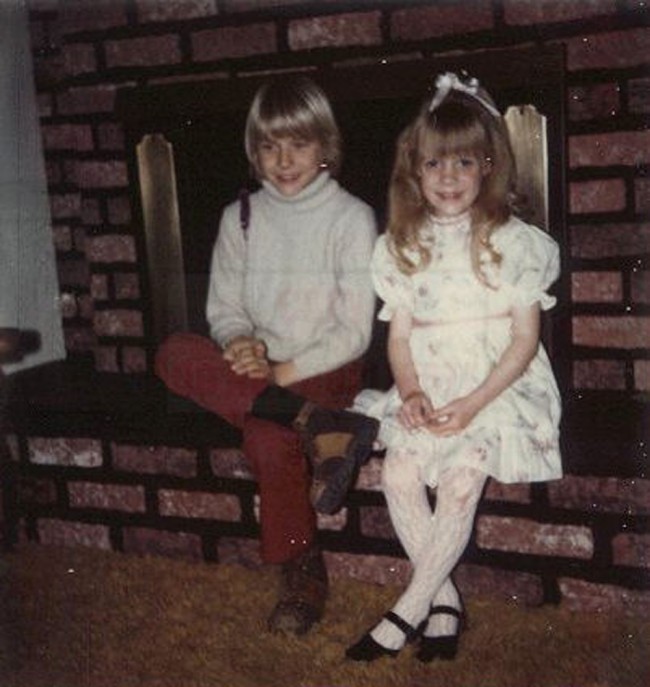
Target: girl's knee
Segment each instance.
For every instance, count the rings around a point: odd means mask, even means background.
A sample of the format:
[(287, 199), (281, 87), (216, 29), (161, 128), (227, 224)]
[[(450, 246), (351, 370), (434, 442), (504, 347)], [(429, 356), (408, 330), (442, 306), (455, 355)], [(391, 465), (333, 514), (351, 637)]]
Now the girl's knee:
[(437, 510), (452, 512), (458, 514), (471, 513), (475, 511), (482, 495), (487, 478), (486, 474), (473, 468), (464, 466), (457, 468), (448, 469), (441, 474), (437, 494)]
[(383, 466), (381, 480), (384, 491), (392, 493), (406, 491), (411, 488), (421, 488), (423, 483), (420, 476), (420, 472), (416, 460), (416, 456), (405, 450), (397, 450), (393, 451), (389, 450), (386, 455)]

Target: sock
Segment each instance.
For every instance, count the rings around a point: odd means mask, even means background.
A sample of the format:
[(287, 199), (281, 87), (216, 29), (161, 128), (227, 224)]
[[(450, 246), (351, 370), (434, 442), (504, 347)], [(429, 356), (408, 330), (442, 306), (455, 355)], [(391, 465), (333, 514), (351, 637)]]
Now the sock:
[(262, 419), (271, 421), (286, 427), (292, 427), (296, 418), (305, 404), (305, 399), (287, 389), (274, 385), (268, 385), (255, 399), (250, 413), (255, 417)]

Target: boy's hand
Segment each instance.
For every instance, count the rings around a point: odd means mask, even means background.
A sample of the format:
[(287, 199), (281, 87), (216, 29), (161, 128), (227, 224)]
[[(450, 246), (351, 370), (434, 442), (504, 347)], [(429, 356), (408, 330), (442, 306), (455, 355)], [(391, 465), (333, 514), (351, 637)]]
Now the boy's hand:
[(246, 355), (252, 353), (260, 343), (263, 347), (264, 345), (262, 341), (253, 337), (245, 336), (238, 336), (228, 342), (223, 351), (223, 355), (224, 359), (232, 363), (236, 362), (242, 355)]
[(410, 394), (404, 399), (403, 404), (398, 414), (399, 421), (408, 429), (415, 429), (423, 426), (427, 424), (433, 411), (433, 407), (427, 395), (423, 391), (418, 391)]
[(231, 363), (231, 368), (237, 375), (245, 375), (251, 378), (260, 379), (272, 378), (272, 373), (271, 366), (266, 355), (266, 346), (262, 340), (251, 337), (239, 336), (228, 343), (223, 353), (224, 359)]

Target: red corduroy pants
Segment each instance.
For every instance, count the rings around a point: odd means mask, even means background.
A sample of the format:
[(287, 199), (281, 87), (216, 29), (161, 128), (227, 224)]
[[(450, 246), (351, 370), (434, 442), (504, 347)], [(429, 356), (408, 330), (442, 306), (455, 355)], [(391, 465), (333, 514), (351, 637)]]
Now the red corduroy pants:
[[(249, 415), (255, 398), (268, 386), (268, 382), (234, 374), (218, 346), (209, 338), (187, 333), (177, 333), (169, 337), (160, 347), (156, 355), (155, 372), (172, 391), (191, 400), (218, 415), (243, 431), (243, 449), (257, 480), (260, 494), (261, 553), (264, 562), (282, 563), (298, 555), (312, 544), (316, 530), (316, 516), (309, 500), (309, 468), (297, 434), (294, 430)], [(333, 371), (303, 380), (289, 387), (295, 393), (324, 407), (343, 408), (350, 404), (360, 387), (362, 363), (355, 361)]]

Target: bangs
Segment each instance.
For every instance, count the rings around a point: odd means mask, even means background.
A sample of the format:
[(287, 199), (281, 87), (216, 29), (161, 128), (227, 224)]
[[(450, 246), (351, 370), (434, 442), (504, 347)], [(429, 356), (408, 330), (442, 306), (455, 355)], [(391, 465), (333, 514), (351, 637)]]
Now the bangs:
[(461, 128), (457, 127), (446, 131), (436, 128), (423, 131), (418, 148), (421, 153), (422, 159), (438, 158), (451, 155), (472, 155), (478, 157), (482, 157), (488, 154), (488, 145), (483, 128), (478, 123), (474, 126)]
[(279, 138), (288, 136), (308, 140), (312, 140), (318, 137), (317, 127), (310, 112), (303, 109), (296, 109), (293, 103), (269, 103), (260, 113), (257, 136), (259, 141), (272, 138)]
[(421, 130), (418, 143), (418, 149), (423, 153), (423, 159), (450, 155), (471, 154), (480, 157), (489, 155), (491, 147), (486, 132), (486, 128), (473, 110), (456, 103), (450, 103), (441, 107), (429, 115), (426, 126)]
[(269, 82), (258, 89), (248, 114), (245, 127), (245, 146), (247, 157), (258, 177), (262, 174), (257, 159), (260, 144), (269, 140), (289, 137), (302, 140), (308, 143), (318, 142), (322, 147), (323, 162), (332, 175), (337, 175), (340, 166), (341, 152), (340, 134), (329, 102), (325, 94), (316, 84), (306, 77), (299, 77)]

